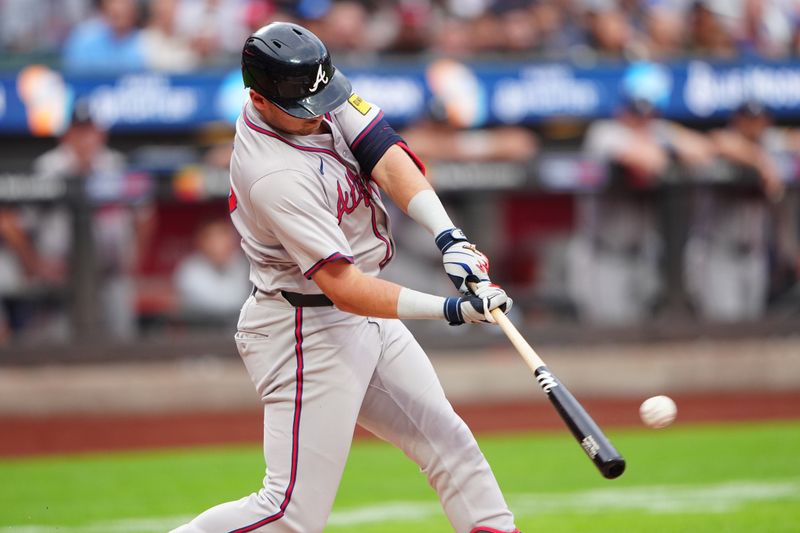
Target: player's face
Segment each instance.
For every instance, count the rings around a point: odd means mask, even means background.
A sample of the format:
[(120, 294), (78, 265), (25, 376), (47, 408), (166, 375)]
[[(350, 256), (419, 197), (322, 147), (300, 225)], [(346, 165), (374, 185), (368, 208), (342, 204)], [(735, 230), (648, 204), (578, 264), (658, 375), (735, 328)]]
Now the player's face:
[(251, 100), (257, 110), (269, 125), (283, 132), (294, 135), (308, 135), (323, 132), (323, 116), (307, 119), (303, 119), (291, 116), (251, 89), (250, 94)]

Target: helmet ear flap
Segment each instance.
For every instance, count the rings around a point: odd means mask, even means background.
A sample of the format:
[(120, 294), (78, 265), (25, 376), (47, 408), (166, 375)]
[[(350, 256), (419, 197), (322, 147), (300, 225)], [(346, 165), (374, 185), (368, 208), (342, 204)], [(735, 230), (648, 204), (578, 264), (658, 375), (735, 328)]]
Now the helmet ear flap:
[(251, 71), (251, 67), (243, 62), (242, 65), (242, 73), (244, 85), (247, 88), (253, 89), (257, 93), (262, 96), (266, 98), (268, 92), (263, 89), (260, 85), (256, 78)]

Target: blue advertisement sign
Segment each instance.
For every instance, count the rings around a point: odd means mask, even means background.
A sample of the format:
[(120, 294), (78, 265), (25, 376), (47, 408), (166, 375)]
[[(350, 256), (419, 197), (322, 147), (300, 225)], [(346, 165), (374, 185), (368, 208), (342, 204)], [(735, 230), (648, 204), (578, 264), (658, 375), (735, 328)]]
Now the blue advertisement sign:
[[(382, 108), (388, 120), (398, 128), (427, 115), (437, 106), (450, 122), (463, 128), (497, 124), (532, 124), (556, 117), (591, 119), (612, 116), (626, 98), (645, 98), (653, 104), (662, 116), (676, 120), (723, 119), (745, 99), (755, 99), (767, 106), (778, 119), (800, 118), (800, 65), (799, 61), (716, 64), (698, 60), (672, 64), (633, 63), (602, 64), (589, 68), (563, 63), (467, 64), (441, 59), (425, 65), (397, 66), (388, 65), (375, 69), (344, 69), (360, 96)], [(234, 122), (247, 96), (238, 69), (174, 76), (156, 73), (133, 73), (116, 76), (71, 77), (45, 66), (32, 65), (18, 72), (0, 74), (0, 132), (52, 136), (63, 131), (76, 99), (86, 99), (96, 122), (114, 131), (183, 131), (216, 121)]]

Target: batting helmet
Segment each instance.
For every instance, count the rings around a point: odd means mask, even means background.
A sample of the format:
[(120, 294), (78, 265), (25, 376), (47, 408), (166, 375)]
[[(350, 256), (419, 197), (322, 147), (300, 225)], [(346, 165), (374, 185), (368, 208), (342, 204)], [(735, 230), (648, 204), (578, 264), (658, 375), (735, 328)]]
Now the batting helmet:
[(307, 29), (292, 23), (274, 22), (259, 29), (247, 39), (242, 52), (242, 73), (245, 86), (251, 88), (290, 115), (300, 118), (312, 118), (333, 110), (346, 100), (352, 91), (350, 81), (333, 66), (328, 50), (319, 38)]

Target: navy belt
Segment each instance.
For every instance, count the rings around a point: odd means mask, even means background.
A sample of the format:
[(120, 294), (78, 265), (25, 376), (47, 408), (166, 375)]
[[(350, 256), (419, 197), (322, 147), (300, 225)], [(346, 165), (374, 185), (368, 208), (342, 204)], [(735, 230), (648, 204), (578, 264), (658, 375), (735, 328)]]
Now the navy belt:
[(303, 294), (285, 291), (281, 290), (281, 295), (294, 307), (320, 307), (333, 306), (333, 302), (324, 294)]

